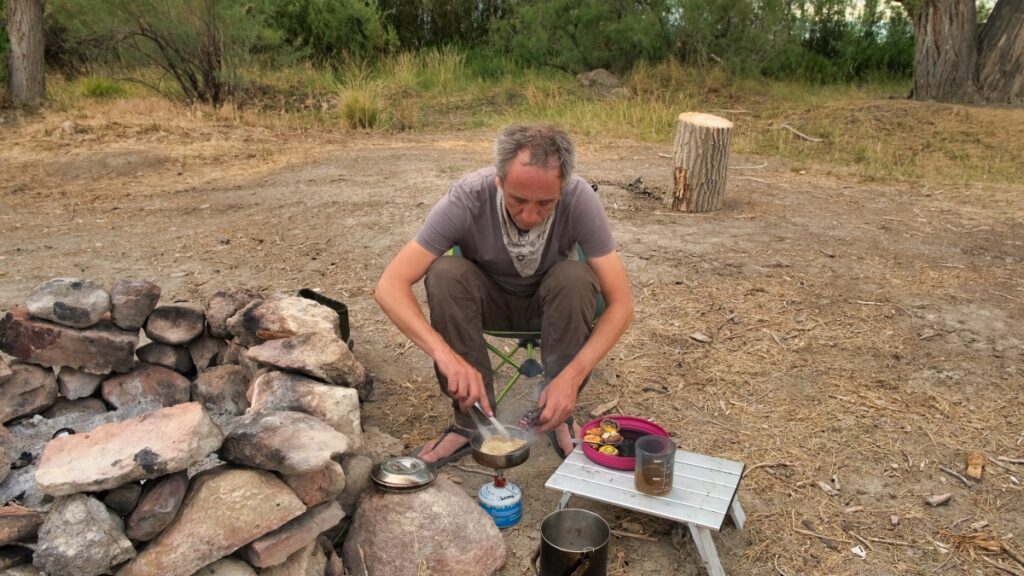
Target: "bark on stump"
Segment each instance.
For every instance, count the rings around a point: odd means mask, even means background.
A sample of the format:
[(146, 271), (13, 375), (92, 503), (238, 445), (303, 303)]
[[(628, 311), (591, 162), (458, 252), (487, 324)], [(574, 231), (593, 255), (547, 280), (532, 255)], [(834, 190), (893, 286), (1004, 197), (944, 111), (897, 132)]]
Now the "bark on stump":
[(682, 113), (678, 118), (677, 129), (674, 144), (674, 177), (672, 194), (666, 198), (666, 203), (672, 210), (687, 212), (709, 212), (720, 208), (724, 198), (732, 123), (723, 118), (707, 113)]

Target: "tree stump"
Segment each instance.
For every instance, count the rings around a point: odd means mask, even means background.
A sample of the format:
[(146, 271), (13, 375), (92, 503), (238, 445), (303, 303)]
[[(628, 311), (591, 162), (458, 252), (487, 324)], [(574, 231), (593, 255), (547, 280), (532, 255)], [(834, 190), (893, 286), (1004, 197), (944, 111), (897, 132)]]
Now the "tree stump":
[(732, 123), (724, 118), (708, 114), (691, 112), (679, 115), (674, 145), (674, 177), (672, 194), (665, 199), (673, 211), (696, 212), (707, 212), (719, 209), (723, 201), (726, 181)]

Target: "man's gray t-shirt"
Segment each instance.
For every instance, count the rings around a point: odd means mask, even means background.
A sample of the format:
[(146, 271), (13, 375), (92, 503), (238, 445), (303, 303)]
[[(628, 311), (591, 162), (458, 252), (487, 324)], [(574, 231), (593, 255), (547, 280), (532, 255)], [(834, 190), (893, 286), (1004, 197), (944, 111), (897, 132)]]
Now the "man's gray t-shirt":
[(569, 258), (577, 242), (588, 259), (604, 256), (615, 250), (608, 220), (597, 194), (582, 178), (573, 175), (563, 189), (552, 216), (553, 220), (538, 270), (526, 278), (520, 276), (504, 243), (498, 218), (496, 168), (490, 167), (469, 174), (454, 184), (446, 195), (434, 206), (415, 238), (417, 243), (432, 254), (440, 256), (453, 246), (459, 246), (462, 256), (473, 262), (494, 279), (501, 288), (514, 295), (532, 295), (549, 269), (557, 263)]

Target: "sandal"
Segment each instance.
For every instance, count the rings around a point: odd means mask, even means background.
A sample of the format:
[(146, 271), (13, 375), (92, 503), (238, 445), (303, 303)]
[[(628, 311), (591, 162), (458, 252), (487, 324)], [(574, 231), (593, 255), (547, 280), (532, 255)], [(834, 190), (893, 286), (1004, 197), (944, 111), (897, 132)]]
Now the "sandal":
[(446, 428), (436, 442), (431, 446), (429, 441), (412, 455), (419, 457), (425, 451), (435, 449), (451, 434), (455, 434), (468, 440), (466, 444), (449, 455), (429, 464), (437, 469), (447, 464), (461, 459), (470, 453), (472, 448), (469, 442), (475, 431), (463, 428), (453, 423)]
[[(556, 430), (552, 430), (547, 432), (552, 448), (561, 460), (566, 460), (567, 455), (561, 448), (558, 442), (557, 434)], [(574, 417), (571, 414), (566, 422), (568, 426), (570, 438), (574, 440), (577, 438), (576, 425)]]

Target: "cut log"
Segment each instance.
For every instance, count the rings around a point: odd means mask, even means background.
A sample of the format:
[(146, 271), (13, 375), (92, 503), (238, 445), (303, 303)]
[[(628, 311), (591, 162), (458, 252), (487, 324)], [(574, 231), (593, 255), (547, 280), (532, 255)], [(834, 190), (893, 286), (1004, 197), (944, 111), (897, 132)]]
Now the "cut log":
[(724, 118), (704, 113), (684, 113), (679, 116), (674, 144), (674, 175), (672, 195), (666, 198), (666, 203), (673, 211), (694, 212), (710, 212), (720, 208), (724, 198), (732, 123)]

